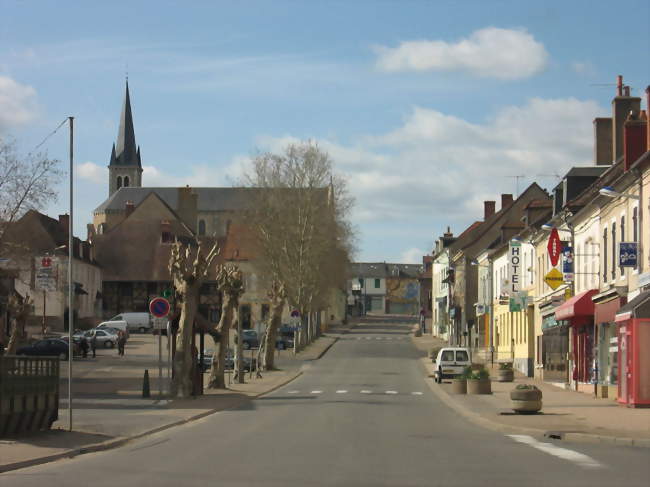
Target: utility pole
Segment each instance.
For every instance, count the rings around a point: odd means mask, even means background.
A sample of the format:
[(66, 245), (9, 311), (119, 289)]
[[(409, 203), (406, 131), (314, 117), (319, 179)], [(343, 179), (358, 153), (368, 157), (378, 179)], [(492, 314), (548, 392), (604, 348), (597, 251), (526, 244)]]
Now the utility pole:
[(69, 431), (72, 431), (73, 424), (72, 421), (72, 373), (73, 351), (73, 326), (74, 322), (73, 295), (74, 288), (73, 277), (73, 183), (73, 146), (74, 138), (73, 134), (74, 122), (74, 117), (70, 116), (69, 120), (70, 138), (69, 142), (70, 146), (69, 163), (69, 205), (70, 217), (69, 215), (68, 236), (68, 337), (69, 339), (68, 346), (68, 415)]

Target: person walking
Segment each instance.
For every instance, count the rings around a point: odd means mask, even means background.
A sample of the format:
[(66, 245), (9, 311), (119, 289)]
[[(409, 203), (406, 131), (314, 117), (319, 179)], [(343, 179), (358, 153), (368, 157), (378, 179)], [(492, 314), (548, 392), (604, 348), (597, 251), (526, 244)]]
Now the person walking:
[(117, 342), (118, 346), (118, 354), (123, 357), (125, 352), (126, 336), (124, 332), (120, 330), (118, 333), (118, 338)]
[(90, 340), (90, 345), (92, 353), (92, 357), (95, 358), (96, 358), (97, 339), (95, 333), (93, 333)]
[(424, 308), (421, 308), (420, 313), (420, 324), (422, 333), (424, 334), (426, 330), (425, 323), (425, 312)]
[(88, 342), (85, 336), (81, 336), (80, 346), (83, 358), (87, 358), (88, 354), (88, 351), (89, 347)]

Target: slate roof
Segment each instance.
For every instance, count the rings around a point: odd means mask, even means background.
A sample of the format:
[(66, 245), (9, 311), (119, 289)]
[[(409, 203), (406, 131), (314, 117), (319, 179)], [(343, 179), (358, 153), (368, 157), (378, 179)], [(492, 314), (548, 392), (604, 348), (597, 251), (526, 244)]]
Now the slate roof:
[(110, 165), (127, 166), (136, 166), (141, 167), (140, 150), (135, 141), (134, 127), (131, 108), (128, 84), (127, 79), (125, 97), (120, 119), (117, 141), (113, 146), (111, 157)]

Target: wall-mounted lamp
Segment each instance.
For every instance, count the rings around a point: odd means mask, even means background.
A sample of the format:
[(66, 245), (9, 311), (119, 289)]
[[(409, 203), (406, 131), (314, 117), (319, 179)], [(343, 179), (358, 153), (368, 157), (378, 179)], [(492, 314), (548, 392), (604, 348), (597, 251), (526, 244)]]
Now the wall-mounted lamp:
[(554, 227), (555, 226), (548, 223), (546, 223), (541, 226), (541, 229), (545, 231), (549, 231), (553, 230)]
[(623, 194), (614, 190), (614, 188), (610, 186), (605, 186), (599, 189), (599, 194), (605, 196), (612, 198), (620, 197), (632, 199), (639, 200), (639, 195), (631, 195)]

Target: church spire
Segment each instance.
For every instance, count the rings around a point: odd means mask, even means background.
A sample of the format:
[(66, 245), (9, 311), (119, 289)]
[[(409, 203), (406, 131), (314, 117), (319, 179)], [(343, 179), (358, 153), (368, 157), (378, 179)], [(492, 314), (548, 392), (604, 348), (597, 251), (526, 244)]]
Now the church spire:
[(122, 166), (141, 166), (137, 153), (137, 148), (135, 140), (134, 128), (128, 83), (127, 78), (125, 96), (120, 121), (116, 146), (115, 145), (116, 157), (115, 162), (110, 163)]

